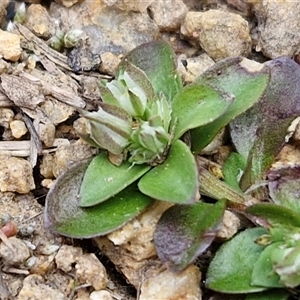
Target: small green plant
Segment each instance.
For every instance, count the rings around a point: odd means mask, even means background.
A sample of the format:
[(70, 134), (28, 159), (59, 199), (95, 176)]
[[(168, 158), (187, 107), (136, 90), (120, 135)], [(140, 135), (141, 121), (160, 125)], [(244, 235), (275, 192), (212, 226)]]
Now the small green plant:
[[(166, 42), (151, 42), (140, 46), (129, 53), (120, 64), (115, 79), (110, 82), (99, 83), (102, 100), (99, 104), (99, 110), (94, 112), (80, 111), (83, 118), (80, 127), (80, 136), (92, 145), (101, 149), (100, 154), (92, 159), (79, 162), (59, 177), (47, 195), (45, 213), (45, 222), (47, 227), (60, 234), (76, 238), (87, 238), (106, 234), (120, 227), (139, 214), (156, 200), (171, 202), (175, 204), (163, 214), (155, 233), (154, 240), (160, 259), (169, 264), (172, 270), (181, 271), (211, 244), (221, 222), (226, 203), (223, 198), (238, 202), (246, 201), (243, 192), (235, 190), (225, 183), (218, 180), (197, 164), (195, 157), (216, 135), (224, 126), (257, 103), (264, 94), (270, 79), (270, 68), (242, 58), (232, 58), (219, 62), (190, 85), (183, 87), (181, 80), (176, 71), (173, 52)], [(218, 200), (215, 204), (199, 202), (199, 191)], [(191, 135), (191, 148), (184, 142), (186, 133)], [(251, 180), (246, 182), (253, 184), (257, 176), (251, 172)]]
[(207, 275), (206, 282), (207, 287), (218, 292), (234, 294), (247, 294), (245, 300), (280, 300), (287, 299), (293, 295), (298, 299), (299, 295), (297, 288), (300, 284), (300, 230), (299, 173), (300, 167), (297, 162), (271, 166), (276, 156), (287, 140), (287, 129), (293, 119), (299, 114), (300, 76), (299, 65), (287, 58), (282, 58), (265, 63), (270, 69), (271, 77), (269, 85), (260, 101), (230, 122), (229, 127), (231, 138), (237, 152), (231, 153), (223, 167), (225, 182), (237, 191), (244, 193), (245, 197), (252, 196), (256, 201), (267, 200), (271, 201), (255, 204), (248, 207), (243, 211), (258, 227), (246, 229), (221, 246), (210, 264)]

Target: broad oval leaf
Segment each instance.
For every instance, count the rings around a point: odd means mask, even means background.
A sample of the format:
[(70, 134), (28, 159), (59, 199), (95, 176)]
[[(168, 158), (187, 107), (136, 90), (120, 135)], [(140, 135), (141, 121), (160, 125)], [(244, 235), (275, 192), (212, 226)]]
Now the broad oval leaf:
[(266, 288), (259, 286), (255, 286), (251, 284), (253, 268), (255, 263), (258, 259), (265, 247), (258, 245), (254, 242), (258, 237), (266, 233), (266, 230), (262, 228), (251, 228), (253, 229), (248, 229), (238, 234), (231, 240), (220, 247), (210, 264), (208, 270), (206, 282), (206, 286), (210, 289), (224, 293), (230, 293), (234, 294), (241, 293), (248, 293), (262, 291)]
[(153, 203), (153, 200), (139, 192), (135, 185), (131, 185), (111, 199), (95, 206), (88, 208), (81, 208), (79, 205), (79, 189), (85, 171), (88, 166), (90, 160), (78, 163), (60, 176), (49, 191), (46, 199), (45, 214), (45, 225), (52, 231), (68, 237), (79, 238), (88, 238), (106, 234), (120, 227), (138, 215), (140, 212)]
[(192, 203), (196, 200), (198, 192), (198, 174), (195, 159), (187, 145), (178, 139), (172, 145), (165, 161), (151, 170), (140, 179), (138, 183), (138, 187), (141, 192), (155, 199), (165, 201), (180, 203)]
[(233, 100), (233, 96), (224, 92), (220, 91), (220, 88), (214, 89), (208, 86), (201, 84), (192, 84), (185, 87), (177, 94), (172, 103), (172, 119), (173, 123), (170, 125), (176, 126), (175, 128), (174, 139), (178, 139), (188, 130), (204, 125), (213, 121), (227, 110)]
[(225, 208), (225, 201), (219, 201), (215, 204), (211, 204), (200, 202), (198, 202), (192, 205), (175, 205), (164, 212), (158, 223), (154, 236), (154, 241), (159, 258), (163, 262), (167, 262), (173, 271), (182, 271), (202, 253), (208, 248), (216, 236), (218, 227), (221, 223)]
[(191, 131), (192, 143), (192, 150), (198, 154), (206, 145), (208, 145), (220, 130), (222, 128), (228, 124), (231, 120), (251, 107), (254, 103), (258, 102), (267, 87), (269, 80), (269, 69), (260, 64), (240, 57), (235, 58), (227, 58), (218, 62), (204, 73), (197, 79), (197, 83), (207, 85), (213, 88), (219, 89), (221, 88), (235, 97), (234, 101), (227, 111), (214, 121), (213, 122)]
[(293, 227), (300, 227), (300, 214), (299, 214), (291, 209), (278, 205), (270, 203), (259, 203), (251, 206), (246, 209), (246, 213), (261, 217), (266, 219), (271, 226)]
[(275, 290), (270, 290), (263, 292), (252, 294), (246, 296), (245, 300), (288, 300), (291, 295), (290, 293), (283, 289), (273, 289)]
[(128, 162), (124, 162), (119, 166), (115, 166), (109, 161), (106, 153), (101, 153), (92, 160), (85, 173), (80, 190), (80, 207), (87, 207), (95, 205), (104, 201), (110, 198), (118, 193), (135, 181), (150, 169), (150, 166), (144, 165), (132, 165)]
[(248, 189), (251, 185), (264, 178), (266, 172), (285, 143), (286, 132), (293, 119), (300, 115), (300, 69), (298, 64), (288, 57), (281, 57), (274, 60), (269, 61), (263, 64), (271, 71), (270, 82), (261, 100), (243, 114), (234, 119), (230, 124), (230, 130), (231, 138), (238, 152), (242, 154), (248, 159), (247, 166), (241, 180), (240, 185), (243, 191)]
[(257, 285), (269, 288), (273, 288), (284, 287), (284, 285), (279, 282), (280, 279), (278, 275), (273, 269), (273, 265), (271, 259), (271, 255), (274, 249), (275, 249), (281, 245), (282, 245), (282, 242), (277, 242), (271, 244), (264, 249), (254, 266), (252, 275), (252, 279), (251, 284), (253, 285)]
[(145, 73), (149, 79), (156, 94), (164, 93), (163, 94), (170, 103), (174, 97), (177, 93), (182, 87), (182, 83), (180, 77), (177, 72), (176, 67), (175, 59), (175, 55), (171, 47), (168, 43), (161, 41), (151, 41), (153, 42), (146, 43), (139, 46), (134, 49), (125, 56), (123, 61), (120, 64), (118, 69), (122, 71), (126, 69), (126, 61), (128, 61), (135, 66), (145, 72)]

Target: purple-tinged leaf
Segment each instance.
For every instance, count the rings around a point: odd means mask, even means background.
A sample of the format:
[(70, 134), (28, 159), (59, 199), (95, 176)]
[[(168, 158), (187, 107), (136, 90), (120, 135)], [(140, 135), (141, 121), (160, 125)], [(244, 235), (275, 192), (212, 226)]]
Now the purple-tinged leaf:
[(216, 236), (218, 228), (221, 222), (225, 208), (225, 201), (218, 201), (215, 205), (201, 202), (198, 202), (192, 205), (175, 205), (164, 212), (158, 223), (154, 236), (154, 240), (158, 255), (161, 260), (168, 263), (172, 270), (177, 271), (181, 271), (196, 259), (196, 257), (205, 251), (210, 245)]
[(268, 174), (268, 179), (269, 183), (268, 186), (269, 190), (269, 194), (272, 200), (275, 204), (283, 206), (292, 210), (300, 215), (300, 165), (287, 165), (283, 167), (270, 170)]
[(45, 216), (45, 226), (52, 231), (68, 237), (79, 238), (88, 238), (96, 236), (104, 235), (120, 227), (132, 219), (139, 214), (147, 207), (153, 203), (152, 199), (140, 193), (135, 185), (131, 185), (111, 199), (92, 207), (82, 209), (79, 205), (79, 191), (83, 176), (89, 164), (90, 160), (86, 160), (73, 166), (59, 177), (56, 182), (49, 191), (46, 199)]
[(266, 170), (270, 167), (276, 156), (284, 145), (287, 129), (294, 118), (300, 115), (300, 66), (288, 57), (282, 57), (263, 64), (270, 69), (271, 77), (268, 87), (260, 101), (244, 113), (233, 120), (230, 125), (230, 131), (232, 140), (238, 152), (243, 155), (248, 159), (246, 168), (240, 183), (242, 190), (245, 190), (257, 181), (264, 178)]
[(196, 81), (196, 83), (206, 85), (218, 91), (221, 89), (234, 97), (234, 101), (226, 112), (221, 115), (215, 120), (208, 124), (192, 130), (191, 132), (192, 140), (192, 150), (197, 153), (201, 151), (217, 134), (220, 130), (230, 122), (233, 118), (247, 110), (255, 103), (258, 101), (265, 90), (269, 81), (269, 71), (267, 67), (263, 68), (263, 65), (257, 63), (240, 57), (228, 58), (218, 62), (199, 77)]

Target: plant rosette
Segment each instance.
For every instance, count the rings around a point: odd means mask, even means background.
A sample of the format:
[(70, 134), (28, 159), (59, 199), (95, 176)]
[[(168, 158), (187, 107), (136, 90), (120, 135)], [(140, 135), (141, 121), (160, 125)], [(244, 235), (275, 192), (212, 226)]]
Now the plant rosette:
[[(222, 199), (229, 195), (231, 201), (243, 202), (244, 198), (242, 193), (219, 181), (221, 185), (212, 183), (213, 176), (199, 171), (195, 155), (212, 140), (215, 135), (234, 118), (243, 113), (259, 101), (268, 85), (270, 75), (269, 68), (243, 58), (230, 58), (217, 63), (210, 69), (204, 73), (193, 83), (184, 87), (176, 70), (175, 56), (169, 45), (164, 42), (150, 42), (137, 47), (126, 55), (119, 66), (114, 81), (98, 83), (102, 99), (98, 111), (92, 112), (81, 110), (80, 129), (78, 133), (85, 141), (100, 149), (100, 154), (93, 158), (77, 163), (59, 177), (47, 195), (45, 213), (45, 222), (47, 227), (60, 234), (76, 238), (87, 238), (104, 235), (117, 229), (139, 214), (156, 200), (171, 202), (175, 204), (162, 215), (154, 235), (154, 240), (159, 258), (177, 271), (183, 270), (201, 253), (211, 244), (221, 223), (226, 204)], [(204, 187), (217, 202), (212, 204), (199, 201), (199, 188)], [(192, 149), (183, 141), (185, 132), (191, 132)]]

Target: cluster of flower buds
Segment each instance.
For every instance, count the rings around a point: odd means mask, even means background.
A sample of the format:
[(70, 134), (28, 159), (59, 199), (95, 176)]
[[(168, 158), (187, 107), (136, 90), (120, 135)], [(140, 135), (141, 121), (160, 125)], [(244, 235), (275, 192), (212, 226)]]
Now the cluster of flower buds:
[(85, 140), (116, 155), (124, 154), (129, 155), (128, 160), (134, 164), (152, 163), (156, 160), (160, 160), (170, 141), (169, 127), (171, 119), (171, 110), (168, 102), (163, 95), (159, 95), (155, 94), (152, 86), (146, 74), (141, 70), (127, 62), (125, 70), (120, 72), (117, 79), (100, 84), (100, 90), (103, 101), (100, 108), (97, 112), (81, 112), (85, 119), (88, 136)]
[(82, 39), (84, 38), (84, 33), (85, 32), (80, 29), (72, 29), (65, 33), (60, 30), (57, 30), (54, 36), (51, 37), (49, 41), (50, 47), (60, 52), (61, 51), (65, 49), (63, 48), (70, 48), (75, 47), (78, 42)]
[(271, 258), (272, 263), (274, 271), (278, 274), (281, 283), (288, 287), (292, 288), (300, 285), (300, 232), (294, 232), (294, 233), (285, 237), (285, 243), (281, 244), (276, 248), (272, 251)]

